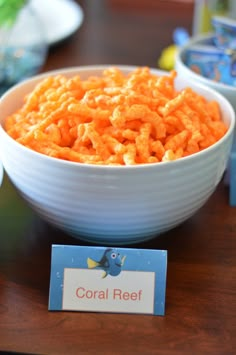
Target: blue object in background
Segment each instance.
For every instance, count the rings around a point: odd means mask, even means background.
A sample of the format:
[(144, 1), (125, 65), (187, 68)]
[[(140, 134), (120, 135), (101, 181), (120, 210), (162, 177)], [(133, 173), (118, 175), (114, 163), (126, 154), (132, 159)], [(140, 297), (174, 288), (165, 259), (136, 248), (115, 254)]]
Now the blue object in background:
[(189, 39), (189, 35), (188, 31), (184, 28), (180, 27), (178, 27), (174, 30), (173, 35), (173, 39), (174, 43), (178, 46), (183, 46)]
[(229, 184), (229, 200), (230, 206), (235, 207), (236, 205), (236, 138), (234, 141), (230, 155), (228, 167), (226, 175), (226, 179), (228, 180), (225, 182)]

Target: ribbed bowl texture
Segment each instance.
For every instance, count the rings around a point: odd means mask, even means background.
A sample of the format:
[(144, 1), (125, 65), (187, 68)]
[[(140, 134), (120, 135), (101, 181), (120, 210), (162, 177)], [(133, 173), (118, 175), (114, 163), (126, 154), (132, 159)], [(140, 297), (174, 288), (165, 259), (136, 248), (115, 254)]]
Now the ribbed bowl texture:
[[(232, 144), (235, 121), (235, 117), (233, 109), (229, 102), (220, 94), (206, 87), (178, 78), (175, 86), (180, 89), (189, 86), (208, 99), (214, 99), (218, 101), (221, 107), (223, 120), (230, 126), (225, 136), (214, 145), (199, 153), (175, 161), (143, 165), (127, 166), (101, 166), (69, 162), (46, 156), (33, 151), (14, 141), (4, 130), (4, 119), (21, 105), (23, 96), (32, 89), (37, 82), (47, 75), (60, 73), (69, 76), (80, 74), (82, 78), (92, 75), (100, 74), (104, 67), (80, 67), (51, 72), (33, 78), (15, 86), (3, 96), (0, 102), (0, 147), (2, 163), (7, 174), (18, 191), (36, 212), (47, 221), (77, 238), (98, 244), (117, 245), (136, 243), (150, 239), (173, 228), (186, 220), (196, 212), (206, 202), (213, 192), (221, 179), (226, 168)], [(135, 67), (119, 66), (125, 72), (131, 71)], [(161, 71), (152, 69), (159, 75), (166, 74)]]

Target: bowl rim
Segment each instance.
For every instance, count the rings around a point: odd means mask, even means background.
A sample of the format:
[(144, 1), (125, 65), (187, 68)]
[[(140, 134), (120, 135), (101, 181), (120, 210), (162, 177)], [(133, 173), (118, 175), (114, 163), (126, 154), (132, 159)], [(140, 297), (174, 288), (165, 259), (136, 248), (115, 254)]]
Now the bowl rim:
[(232, 93), (230, 94), (236, 94), (236, 87), (226, 84), (214, 81), (204, 77), (203, 76), (196, 73), (190, 69), (185, 64), (183, 60), (183, 57), (186, 52), (186, 50), (192, 46), (192, 45), (201, 44), (200, 42), (204, 40), (209, 40), (214, 38), (216, 34), (212, 33), (208, 33), (210, 34), (201, 34), (190, 38), (186, 44), (179, 48), (178, 49), (176, 53), (175, 62), (175, 66), (177, 71), (178, 71), (177, 67), (178, 65), (182, 67), (186, 72), (196, 80), (200, 80), (202, 84), (207, 85), (217, 85), (218, 88), (222, 90), (226, 90), (230, 92)]
[[(75, 162), (61, 159), (49, 156), (31, 149), (19, 143), (10, 136), (8, 135), (3, 126), (4, 118), (0, 118), (0, 137), (2, 135), (13, 144), (27, 154), (31, 154), (33, 159), (35, 155), (44, 159), (52, 162), (55, 164), (63, 164), (71, 166), (77, 166), (88, 169), (93, 169), (110, 170), (110, 169), (126, 171), (128, 169), (136, 170), (143, 169), (150, 169), (150, 167), (154, 167), (157, 169), (164, 166), (166, 167), (184, 164), (190, 160), (200, 158), (207, 154), (209, 154), (213, 151), (218, 149), (233, 133), (236, 125), (236, 116), (232, 104), (220, 93), (210, 87), (201, 83), (196, 83), (192, 82), (192, 85), (204, 90), (215, 96), (215, 99), (220, 98), (229, 109), (230, 119), (228, 130), (223, 137), (212, 145), (199, 152), (190, 155), (185, 157), (182, 157), (173, 161), (149, 163), (144, 163), (132, 165), (112, 165), (94, 164)], [(36, 82), (50, 75), (65, 74), (71, 74), (78, 70), (84, 72), (88, 70), (103, 70), (109, 67), (117, 67), (123, 70), (133, 70), (141, 66), (131, 65), (109, 64), (103, 64), (99, 65), (90, 65), (67, 67), (45, 72), (34, 76), (23, 81), (15, 85), (0, 97), (0, 111), (1, 109), (1, 105), (3, 100), (10, 95), (17, 89), (30, 83)], [(168, 74), (168, 72), (157, 68), (150, 67), (150, 70), (155, 74)], [(0, 163), (1, 161), (1, 154), (0, 156)]]

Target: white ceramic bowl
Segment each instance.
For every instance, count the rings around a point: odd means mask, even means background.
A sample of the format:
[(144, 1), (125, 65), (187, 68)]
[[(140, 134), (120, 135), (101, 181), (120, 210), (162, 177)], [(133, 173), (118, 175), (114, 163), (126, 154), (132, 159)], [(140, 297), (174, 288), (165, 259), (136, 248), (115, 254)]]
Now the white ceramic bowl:
[(236, 113), (236, 87), (217, 82), (210, 79), (204, 77), (196, 73), (186, 66), (185, 62), (185, 58), (187, 49), (193, 45), (199, 45), (206, 44), (212, 41), (213, 37), (213, 34), (209, 34), (199, 35), (191, 38), (187, 43), (187, 44), (180, 48), (177, 53), (175, 61), (175, 67), (181, 78), (185, 78), (188, 80), (194, 81), (196, 83), (200, 83), (205, 85), (219, 92), (229, 100), (233, 107)]
[[(220, 180), (226, 167), (232, 142), (235, 119), (233, 108), (224, 97), (208, 88), (191, 83), (192, 88), (209, 99), (216, 99), (221, 107), (223, 119), (229, 127), (225, 136), (214, 145), (199, 153), (175, 161), (151, 164), (130, 166), (102, 166), (83, 164), (65, 161), (43, 155), (29, 149), (13, 140), (4, 130), (4, 118), (13, 112), (20, 106), (22, 98), (44, 76), (40, 75), (13, 88), (2, 97), (0, 103), (0, 148), (2, 160), (5, 170), (13, 183), (20, 193), (35, 211), (47, 221), (78, 238), (104, 245), (112, 244), (117, 245), (141, 242), (173, 228), (192, 216), (206, 201), (210, 197)], [(104, 67), (82, 67), (55, 71), (71, 76), (78, 72), (82, 78), (92, 74), (100, 74)], [(175, 86), (181, 89), (190, 83), (179, 77)], [(132, 71), (134, 67), (119, 67), (125, 72)], [(159, 75), (165, 73), (158, 70), (152, 70)]]

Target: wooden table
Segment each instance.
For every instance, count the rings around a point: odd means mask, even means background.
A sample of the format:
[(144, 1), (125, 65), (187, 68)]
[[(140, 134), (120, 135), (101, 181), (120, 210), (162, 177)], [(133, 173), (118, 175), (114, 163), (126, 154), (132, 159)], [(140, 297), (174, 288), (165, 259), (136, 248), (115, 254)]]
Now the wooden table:
[[(159, 316), (68, 312), (48, 312), (48, 305), (51, 244), (86, 244), (72, 238), (47, 224), (31, 211), (5, 176), (0, 193), (0, 350), (39, 354), (201, 354), (226, 355), (235, 353), (236, 333), (236, 209), (229, 206), (227, 187), (222, 182), (204, 207), (190, 219), (180, 226), (149, 242), (132, 246), (141, 248), (164, 249), (168, 250), (168, 269), (166, 299), (166, 313), (164, 317)], [(193, 8), (192, 3), (148, 0), (98, 1), (88, 0), (80, 3), (84, 10), (85, 17), (83, 26), (70, 39), (50, 50), (47, 62), (43, 70), (48, 70), (69, 66), (93, 64), (130, 64), (155, 66), (162, 49), (171, 43), (173, 30), (178, 26), (183, 26), (191, 32)]]

